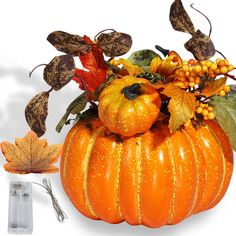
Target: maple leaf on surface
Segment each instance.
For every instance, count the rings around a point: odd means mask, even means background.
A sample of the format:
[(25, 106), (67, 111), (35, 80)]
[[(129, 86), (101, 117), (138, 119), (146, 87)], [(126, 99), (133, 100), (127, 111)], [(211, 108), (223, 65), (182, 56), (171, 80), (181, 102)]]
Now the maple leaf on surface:
[(36, 134), (32, 130), (26, 134), (24, 138), (16, 138), (15, 145), (10, 143), (6, 141), (1, 143), (2, 152), (6, 158), (6, 160), (9, 162), (4, 165), (5, 170), (9, 172), (18, 174), (39, 173), (53, 173), (58, 172), (58, 168), (52, 165), (56, 163), (61, 152), (62, 146), (61, 144), (57, 144), (49, 145), (48, 144), (46, 139), (39, 139)]
[[(103, 55), (102, 51), (98, 46), (94, 45), (92, 45), (92, 49), (89, 53), (79, 55), (80, 60), (83, 66), (86, 70), (80, 69), (76, 69), (74, 78), (72, 79), (77, 82), (82, 90), (88, 90), (88, 92), (93, 93), (106, 79), (106, 64)], [(94, 44), (89, 37), (85, 36), (83, 37), (88, 43), (93, 44)]]
[(170, 114), (171, 114), (169, 122), (169, 128), (171, 132), (173, 132), (177, 129), (185, 122), (189, 119), (193, 118), (195, 113), (195, 103), (196, 99), (193, 93), (191, 93), (187, 92), (180, 88), (172, 84), (170, 84), (163, 90), (163, 94), (171, 98), (168, 107)]
[(207, 81), (205, 87), (202, 91), (201, 94), (205, 96), (209, 97), (216, 94), (218, 92), (223, 89), (224, 89), (225, 83), (226, 85), (227, 77), (222, 77), (222, 78), (215, 80), (211, 81)]

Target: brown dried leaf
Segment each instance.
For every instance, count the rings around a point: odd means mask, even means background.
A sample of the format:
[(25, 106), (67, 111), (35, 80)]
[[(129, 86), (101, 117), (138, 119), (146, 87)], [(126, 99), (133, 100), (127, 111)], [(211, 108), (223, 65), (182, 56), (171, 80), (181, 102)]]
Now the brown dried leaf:
[(101, 33), (97, 39), (97, 43), (98, 45), (103, 51), (106, 56), (111, 57), (120, 56), (128, 52), (130, 49), (132, 45), (132, 39), (130, 35), (123, 33), (118, 32), (114, 32), (110, 33)]
[(195, 29), (193, 24), (188, 14), (184, 8), (181, 0), (175, 0), (172, 5), (171, 5), (169, 18), (173, 28), (178, 31), (185, 32), (186, 32), (192, 35), (195, 33)]
[(74, 35), (61, 31), (55, 31), (48, 35), (47, 40), (58, 50), (70, 55), (74, 56), (78, 56), (79, 52), (81, 54), (85, 54), (91, 51), (92, 49), (91, 45), (88, 42), (78, 35)]
[(227, 79), (227, 77), (222, 77), (222, 78), (215, 80), (211, 81), (207, 81), (205, 87), (201, 93), (201, 95), (203, 95), (209, 97), (214, 95), (218, 92), (223, 89), (226, 83)]
[(25, 112), (25, 117), (27, 122), (31, 129), (32, 130), (38, 135), (38, 137), (42, 136), (45, 132), (46, 131), (46, 127), (45, 123), (48, 113), (48, 103), (49, 93), (47, 92), (41, 92), (32, 98), (26, 107)]
[(29, 131), (24, 138), (16, 138), (15, 145), (5, 141), (1, 143), (2, 151), (6, 158), (6, 160), (9, 162), (4, 165), (5, 170), (12, 173), (22, 174), (35, 173), (51, 173), (58, 172), (58, 168), (52, 165), (58, 161), (58, 157), (61, 153), (62, 145), (58, 145), (54, 144), (52, 145), (48, 145), (47, 140), (42, 138), (41, 141), (33, 131)]
[(179, 128), (182, 124), (193, 117), (194, 117), (195, 111), (195, 99), (196, 101), (194, 94), (192, 93), (187, 92), (176, 86), (172, 84), (170, 84), (164, 89), (163, 94), (171, 98), (168, 107), (168, 109), (171, 115), (170, 117), (169, 124), (169, 128), (171, 132), (173, 132)]
[(75, 63), (73, 57), (70, 55), (60, 55), (62, 56), (57, 56), (53, 58), (51, 62), (45, 67), (43, 76), (45, 81), (55, 90), (58, 90), (65, 86), (68, 82), (69, 83), (74, 75), (75, 71)]
[(215, 48), (213, 42), (212, 42), (210, 37), (204, 34), (199, 30), (197, 30), (189, 41), (185, 43), (185, 48), (192, 53), (197, 60), (206, 60), (214, 56), (215, 52)]

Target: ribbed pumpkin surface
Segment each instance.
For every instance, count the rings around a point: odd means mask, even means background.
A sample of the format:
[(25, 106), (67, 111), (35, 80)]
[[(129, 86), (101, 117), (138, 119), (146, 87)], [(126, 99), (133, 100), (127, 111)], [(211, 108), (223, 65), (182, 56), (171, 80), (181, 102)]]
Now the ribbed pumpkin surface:
[(125, 221), (133, 225), (141, 224), (151, 227), (159, 227), (166, 224), (175, 224), (191, 215), (214, 207), (222, 198), (228, 186), (233, 171), (233, 154), (228, 140), (225, 134), (215, 121), (208, 121), (199, 129), (190, 128), (170, 134), (167, 125), (159, 123), (151, 130), (141, 135), (125, 139), (121, 142), (119, 136), (109, 134), (99, 119), (94, 119), (90, 121), (81, 121), (71, 129), (65, 141), (61, 164), (61, 178), (65, 191), (76, 208), (83, 214), (93, 219), (101, 219), (107, 222), (114, 223)]

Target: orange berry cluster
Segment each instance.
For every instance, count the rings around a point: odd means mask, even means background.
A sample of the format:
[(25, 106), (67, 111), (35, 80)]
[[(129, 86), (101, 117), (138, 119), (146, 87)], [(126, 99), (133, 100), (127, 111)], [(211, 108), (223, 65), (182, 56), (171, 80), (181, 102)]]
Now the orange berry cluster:
[(213, 107), (207, 104), (206, 104), (199, 102), (197, 105), (196, 109), (196, 113), (199, 114), (201, 114), (202, 115), (204, 120), (213, 120), (215, 117), (215, 115), (213, 111), (214, 109)]
[(234, 69), (233, 65), (229, 64), (228, 60), (222, 59), (216, 59), (215, 62), (214, 62), (210, 60), (199, 61), (192, 59), (188, 60), (190, 61), (183, 61), (182, 66), (178, 69), (176, 71), (176, 76), (177, 80), (183, 82), (186, 87), (193, 87), (196, 85), (200, 84), (201, 82), (202, 77), (206, 76), (208, 78), (214, 78), (219, 75), (224, 75), (233, 70)]

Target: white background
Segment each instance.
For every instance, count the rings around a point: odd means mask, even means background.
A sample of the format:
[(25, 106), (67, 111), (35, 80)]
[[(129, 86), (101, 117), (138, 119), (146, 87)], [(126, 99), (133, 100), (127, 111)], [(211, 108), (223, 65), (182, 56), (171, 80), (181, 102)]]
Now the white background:
[[(86, 34), (92, 37), (101, 30), (111, 28), (131, 34), (133, 38), (133, 44), (132, 51), (145, 48), (154, 49), (155, 44), (178, 51), (185, 58), (191, 58), (190, 54), (184, 49), (183, 44), (189, 39), (189, 35), (174, 31), (168, 20), (169, 10), (172, 0), (160, 0), (130, 1), (126, 0), (114, 1), (105, 0), (75, 1), (69, 0), (65, 1), (23, 0), (0, 0), (0, 142), (6, 140), (14, 142), (15, 137), (22, 137), (29, 130), (24, 118), (24, 109), (30, 98), (40, 91), (49, 89), (42, 78), (43, 68), (37, 70), (30, 80), (27, 73), (36, 65), (49, 62), (53, 57), (60, 54), (46, 40), (47, 35), (52, 31), (61, 30), (82, 35)], [(174, 236), (181, 235), (236, 235), (236, 176), (234, 172), (230, 186), (224, 198), (217, 207), (209, 211), (194, 216), (175, 226), (166, 226), (159, 229), (150, 229), (142, 226), (132, 227), (125, 223), (118, 225), (112, 225), (99, 221), (93, 221), (84, 217), (77, 212), (69, 201), (62, 188), (58, 174), (48, 175), (52, 182), (55, 194), (69, 218), (65, 223), (61, 224), (57, 222), (48, 197), (40, 187), (34, 186), (34, 230), (33, 235), (105, 235), (134, 235), (138, 236), (145, 235), (170, 235)], [(234, 0), (215, 1), (211, 0), (184, 0), (184, 4), (191, 16), (196, 28), (200, 28), (203, 32), (208, 33), (208, 24), (203, 17), (191, 9), (189, 5), (194, 1), (196, 7), (206, 13), (211, 20), (213, 25), (212, 38), (217, 49), (223, 52), (232, 63), (236, 66), (236, 43), (235, 36), (236, 30), (235, 26), (236, 18)], [(77, 84), (72, 82), (62, 90), (51, 94), (49, 108), (49, 116), (47, 120), (48, 131), (45, 136), (52, 143), (62, 143), (69, 127), (64, 128), (61, 134), (56, 133), (54, 127), (63, 114), (68, 104), (80, 93)], [(13, 180), (40, 181), (46, 175), (32, 175), (20, 176), (6, 173), (2, 167), (5, 161), (4, 157), (0, 153), (0, 236), (7, 235), (8, 205), (8, 191), (9, 181)]]

